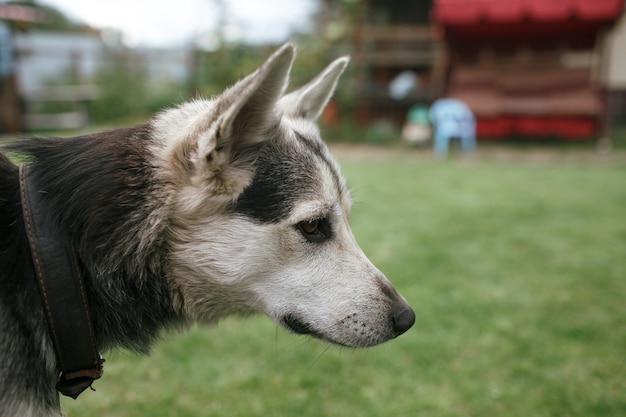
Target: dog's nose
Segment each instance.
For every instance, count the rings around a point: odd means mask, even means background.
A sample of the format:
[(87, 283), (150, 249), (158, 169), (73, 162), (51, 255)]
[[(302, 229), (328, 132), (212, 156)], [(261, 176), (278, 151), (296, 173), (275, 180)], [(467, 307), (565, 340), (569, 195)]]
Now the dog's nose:
[(392, 313), (393, 324), (395, 335), (396, 337), (404, 333), (411, 328), (415, 321), (415, 314), (413, 310), (406, 304), (402, 303), (398, 303), (395, 307)]

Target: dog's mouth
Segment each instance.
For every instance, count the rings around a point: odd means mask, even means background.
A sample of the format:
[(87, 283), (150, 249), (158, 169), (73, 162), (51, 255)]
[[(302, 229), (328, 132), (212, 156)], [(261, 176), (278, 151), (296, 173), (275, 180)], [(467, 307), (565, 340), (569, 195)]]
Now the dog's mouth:
[(304, 335), (309, 335), (315, 338), (334, 344), (342, 346), (349, 346), (341, 342), (334, 340), (326, 336), (321, 332), (317, 330), (309, 323), (302, 320), (296, 316), (292, 314), (288, 314), (282, 318), (282, 322), (285, 327), (297, 334)]
[(310, 324), (291, 314), (287, 314), (289, 315), (284, 316), (282, 320), (286, 327), (298, 334), (307, 335), (315, 335), (316, 333)]

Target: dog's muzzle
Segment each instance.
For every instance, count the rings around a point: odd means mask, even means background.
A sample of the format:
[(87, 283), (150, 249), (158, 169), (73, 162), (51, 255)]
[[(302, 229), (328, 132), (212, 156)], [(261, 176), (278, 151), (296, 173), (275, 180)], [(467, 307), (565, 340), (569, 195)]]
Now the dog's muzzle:
[(328, 334), (322, 329), (318, 329), (296, 314), (288, 314), (281, 318), (282, 325), (297, 334), (308, 335), (340, 345), (356, 347), (373, 346), (399, 336), (409, 330), (415, 322), (415, 313), (407, 303), (403, 300), (395, 303), (390, 310), (387, 324), (380, 328), (381, 323), (374, 325), (367, 320), (363, 320), (363, 315), (359, 313), (351, 313), (340, 320), (333, 331), (341, 330), (342, 336)]

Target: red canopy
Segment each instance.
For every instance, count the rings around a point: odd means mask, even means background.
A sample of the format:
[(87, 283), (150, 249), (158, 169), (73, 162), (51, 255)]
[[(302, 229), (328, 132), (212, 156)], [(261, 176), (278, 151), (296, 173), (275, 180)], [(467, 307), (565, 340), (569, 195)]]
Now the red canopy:
[(484, 23), (494, 23), (498, 24), (525, 21), (542, 22), (571, 20), (594, 21), (610, 21), (616, 18), (622, 10), (623, 0), (434, 0), (433, 17), (436, 22), (448, 26)]
[(623, 0), (434, 0), (433, 21), (444, 29), (445, 37), (459, 44), (465, 44), (478, 40), (487, 40), (497, 48), (499, 44), (508, 46), (511, 40), (522, 40), (536, 48), (553, 48), (565, 39), (571, 48), (588, 48), (593, 45), (598, 30), (616, 20), (620, 15), (623, 5)]

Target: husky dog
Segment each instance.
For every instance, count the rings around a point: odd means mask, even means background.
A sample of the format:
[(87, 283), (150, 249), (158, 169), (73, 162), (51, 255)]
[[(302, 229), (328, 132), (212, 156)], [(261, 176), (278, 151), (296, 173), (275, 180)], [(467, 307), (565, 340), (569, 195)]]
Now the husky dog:
[[(315, 121), (329, 100), (349, 58), (338, 58), (305, 86), (285, 95), (285, 90), (295, 52), (292, 44), (285, 44), (258, 69), (212, 100), (196, 100), (160, 113), (148, 124), (68, 139), (36, 138), (21, 141), (9, 148), (29, 155), (31, 175), (39, 193), (45, 193), (45, 208), (76, 253), (84, 283), (98, 349), (121, 347), (145, 353), (163, 328), (182, 326), (187, 322), (214, 323), (227, 314), (261, 312), (289, 330), (348, 347), (369, 347), (399, 336), (413, 325), (415, 314), (382, 273), (363, 254), (348, 226), (351, 198), (337, 164), (320, 138)], [(0, 416), (54, 416), (59, 414), (59, 399), (55, 387), (60, 369), (42, 306), (21, 209), (17, 167), (0, 153)]]

